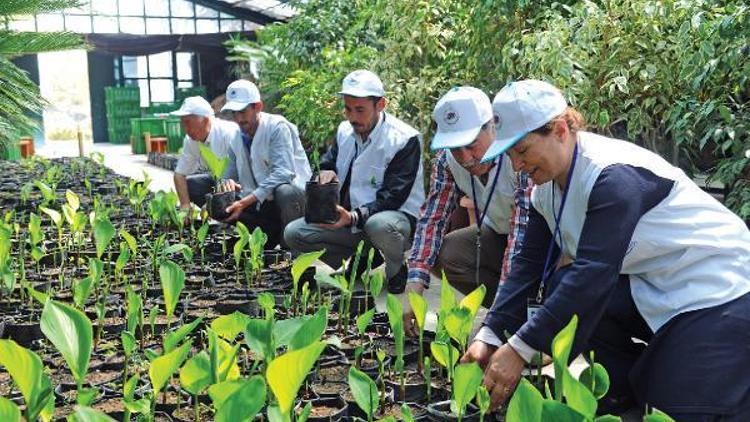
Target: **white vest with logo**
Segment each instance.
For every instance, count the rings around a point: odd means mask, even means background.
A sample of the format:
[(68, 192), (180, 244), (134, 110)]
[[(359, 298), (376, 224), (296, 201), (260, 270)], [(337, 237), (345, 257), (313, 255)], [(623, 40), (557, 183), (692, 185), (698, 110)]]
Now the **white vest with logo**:
[(478, 205), (480, 214), (484, 211), (493, 181), (498, 171), (500, 172), (483, 224), (487, 224), (493, 231), (499, 234), (509, 234), (510, 220), (514, 206), (515, 190), (518, 186), (516, 175), (512, 168), (512, 164), (507, 154), (503, 154), (501, 168), (495, 165), (488, 175), (487, 186), (483, 185), (479, 178), (473, 175), (456, 161), (451, 153), (447, 151), (447, 163), (457, 186), (466, 196), (473, 200), (471, 184), (471, 178), (474, 177), (474, 184), (478, 198), (474, 205)]
[[(386, 170), (391, 160), (407, 143), (412, 137), (419, 137), (421, 151), (421, 136), (418, 131), (402, 121), (387, 113), (383, 113), (385, 116), (370, 135), (370, 144), (362, 151), (357, 151), (355, 134), (351, 125), (347, 120), (339, 125), (337, 136), (338, 153), (336, 163), (337, 174), (341, 187), (348, 174), (350, 163), (357, 153), (356, 158), (352, 164), (352, 172), (349, 189), (350, 200), (352, 209), (371, 202), (375, 200), (377, 191), (382, 185)], [(415, 217), (419, 217), (419, 210), (425, 199), (421, 158), (418, 169), (410, 194), (399, 210)]]
[[(306, 155), (300, 141), (297, 127), (280, 115), (261, 112), (260, 123), (252, 140), (250, 156), (248, 159), (244, 144), (240, 141), (239, 145), (232, 146), (236, 156), (238, 177), (243, 188), (243, 194), (250, 194), (256, 188), (255, 183), (259, 184), (271, 174), (270, 149), (274, 147), (271, 136), (278, 125), (288, 125), (292, 136), (292, 149), (293, 169), (294, 177), (290, 183), (304, 191), (306, 182), (310, 179), (312, 172)], [(274, 199), (272, 193), (268, 200)]]
[[(624, 164), (649, 170), (659, 177), (674, 180), (673, 188), (667, 197), (641, 217), (633, 233), (620, 273), (630, 275), (632, 295), (637, 308), (654, 332), (679, 313), (717, 306), (737, 298), (750, 291), (750, 233), (742, 220), (697, 186), (680, 169), (673, 166), (656, 154), (630, 143), (581, 131), (578, 135), (578, 155), (561, 221), (561, 230), (565, 253), (575, 259), (578, 243), (585, 220), (590, 192), (602, 170), (613, 164)], [(559, 209), (561, 190), (551, 181), (533, 188), (532, 203), (545, 219), (552, 232), (555, 226), (554, 214)], [(631, 233), (612, 233), (612, 235), (629, 236)], [(554, 188), (555, 204), (551, 203)]]

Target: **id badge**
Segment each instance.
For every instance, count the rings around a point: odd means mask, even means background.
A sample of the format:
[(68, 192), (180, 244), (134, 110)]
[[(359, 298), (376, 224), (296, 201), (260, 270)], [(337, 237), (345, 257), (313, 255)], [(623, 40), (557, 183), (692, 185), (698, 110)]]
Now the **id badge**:
[(529, 299), (527, 303), (527, 321), (531, 320), (536, 313), (541, 310), (542, 306), (542, 305), (533, 300)]

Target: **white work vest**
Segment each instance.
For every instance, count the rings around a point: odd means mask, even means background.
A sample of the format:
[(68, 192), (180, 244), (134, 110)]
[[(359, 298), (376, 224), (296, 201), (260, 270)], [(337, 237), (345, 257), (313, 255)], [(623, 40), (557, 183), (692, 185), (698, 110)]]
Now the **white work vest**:
[[(585, 220), (590, 193), (601, 171), (612, 164), (624, 164), (646, 169), (658, 176), (675, 181), (673, 188), (667, 197), (641, 217), (633, 233), (620, 273), (629, 275), (633, 299), (639, 311), (654, 332), (675, 316), (682, 313), (721, 305), (739, 297), (750, 291), (750, 232), (742, 220), (701, 189), (681, 171), (656, 154), (630, 143), (585, 132), (578, 132), (578, 155), (561, 221), (561, 231), (565, 253), (575, 259), (578, 243)], [(558, 210), (562, 193), (554, 181), (533, 188), (532, 203), (545, 219), (551, 231), (555, 228), (554, 215)], [(555, 205), (551, 204), (552, 189), (555, 189)], [(612, 233), (629, 237), (630, 233)]]
[[(310, 179), (312, 172), (306, 155), (300, 140), (297, 127), (280, 115), (261, 112), (259, 125), (253, 137), (250, 150), (250, 157), (248, 158), (247, 151), (241, 139), (232, 145), (237, 161), (236, 166), (240, 183), (243, 187), (243, 195), (249, 194), (271, 174), (270, 148), (274, 147), (272, 136), (275, 129), (280, 125), (288, 125), (292, 138), (292, 156), (294, 169), (290, 169), (294, 174), (291, 184), (304, 191), (306, 182)], [(268, 200), (274, 199), (272, 192)]]
[(486, 187), (479, 178), (473, 175), (456, 161), (450, 151), (446, 151), (448, 165), (455, 182), (459, 189), (468, 197), (473, 200), (471, 184), (471, 178), (474, 177), (474, 184), (478, 199), (474, 204), (479, 207), (480, 216), (487, 204), (487, 198), (491, 191), (492, 184), (498, 170), (500, 170), (498, 178), (484, 222), (489, 227), (497, 234), (508, 234), (510, 229), (510, 221), (514, 205), (515, 191), (518, 186), (518, 180), (512, 167), (512, 163), (507, 154), (502, 154), (502, 166), (495, 165), (488, 175)]
[[(347, 176), (351, 164), (352, 173), (349, 188), (350, 201), (352, 209), (371, 202), (375, 200), (377, 191), (382, 185), (386, 170), (391, 160), (407, 143), (409, 139), (417, 136), (421, 145), (421, 136), (418, 131), (402, 121), (389, 114), (384, 112), (384, 116), (369, 135), (370, 140), (364, 151), (358, 150), (355, 134), (351, 125), (347, 120), (339, 125), (336, 141), (338, 146), (338, 153), (336, 161), (337, 176), (340, 181), (340, 189)], [(421, 158), (418, 169), (410, 194), (399, 210), (418, 218), (421, 205), (425, 199)]]

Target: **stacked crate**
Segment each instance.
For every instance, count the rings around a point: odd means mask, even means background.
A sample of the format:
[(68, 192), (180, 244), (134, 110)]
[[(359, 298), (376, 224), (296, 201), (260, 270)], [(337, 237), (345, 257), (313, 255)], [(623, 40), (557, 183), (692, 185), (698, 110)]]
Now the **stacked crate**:
[(109, 142), (113, 143), (124, 144), (129, 143), (131, 132), (131, 119), (141, 116), (140, 101), (140, 89), (136, 86), (130, 87), (105, 87), (106, 114), (107, 118)]
[(195, 87), (177, 87), (175, 94), (175, 102), (179, 108), (185, 98), (196, 96), (200, 96), (207, 99), (207, 94), (205, 86), (197, 86)]

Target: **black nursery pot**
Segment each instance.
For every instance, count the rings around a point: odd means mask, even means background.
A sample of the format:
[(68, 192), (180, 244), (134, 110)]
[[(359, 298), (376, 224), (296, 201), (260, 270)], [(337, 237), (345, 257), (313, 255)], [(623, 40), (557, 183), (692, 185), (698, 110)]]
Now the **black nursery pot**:
[(205, 194), (207, 209), (210, 217), (216, 220), (224, 220), (230, 215), (226, 213), (226, 209), (233, 203), (238, 200), (238, 196), (236, 192), (221, 192), (223, 193)]
[(306, 182), (305, 194), (306, 200), (305, 223), (317, 223), (332, 224), (338, 221), (338, 215), (337, 206), (339, 203), (339, 182), (333, 182), (321, 185), (317, 182)]
[[(450, 405), (450, 400), (434, 403), (430, 403), (427, 407), (428, 417), (430, 421), (439, 422), (449, 421), (452, 422), (458, 422), (459, 420), (457, 416), (451, 412)], [(467, 422), (478, 422), (480, 418), (480, 413), (477, 407), (470, 403), (465, 410), (465, 414), (461, 420)]]

